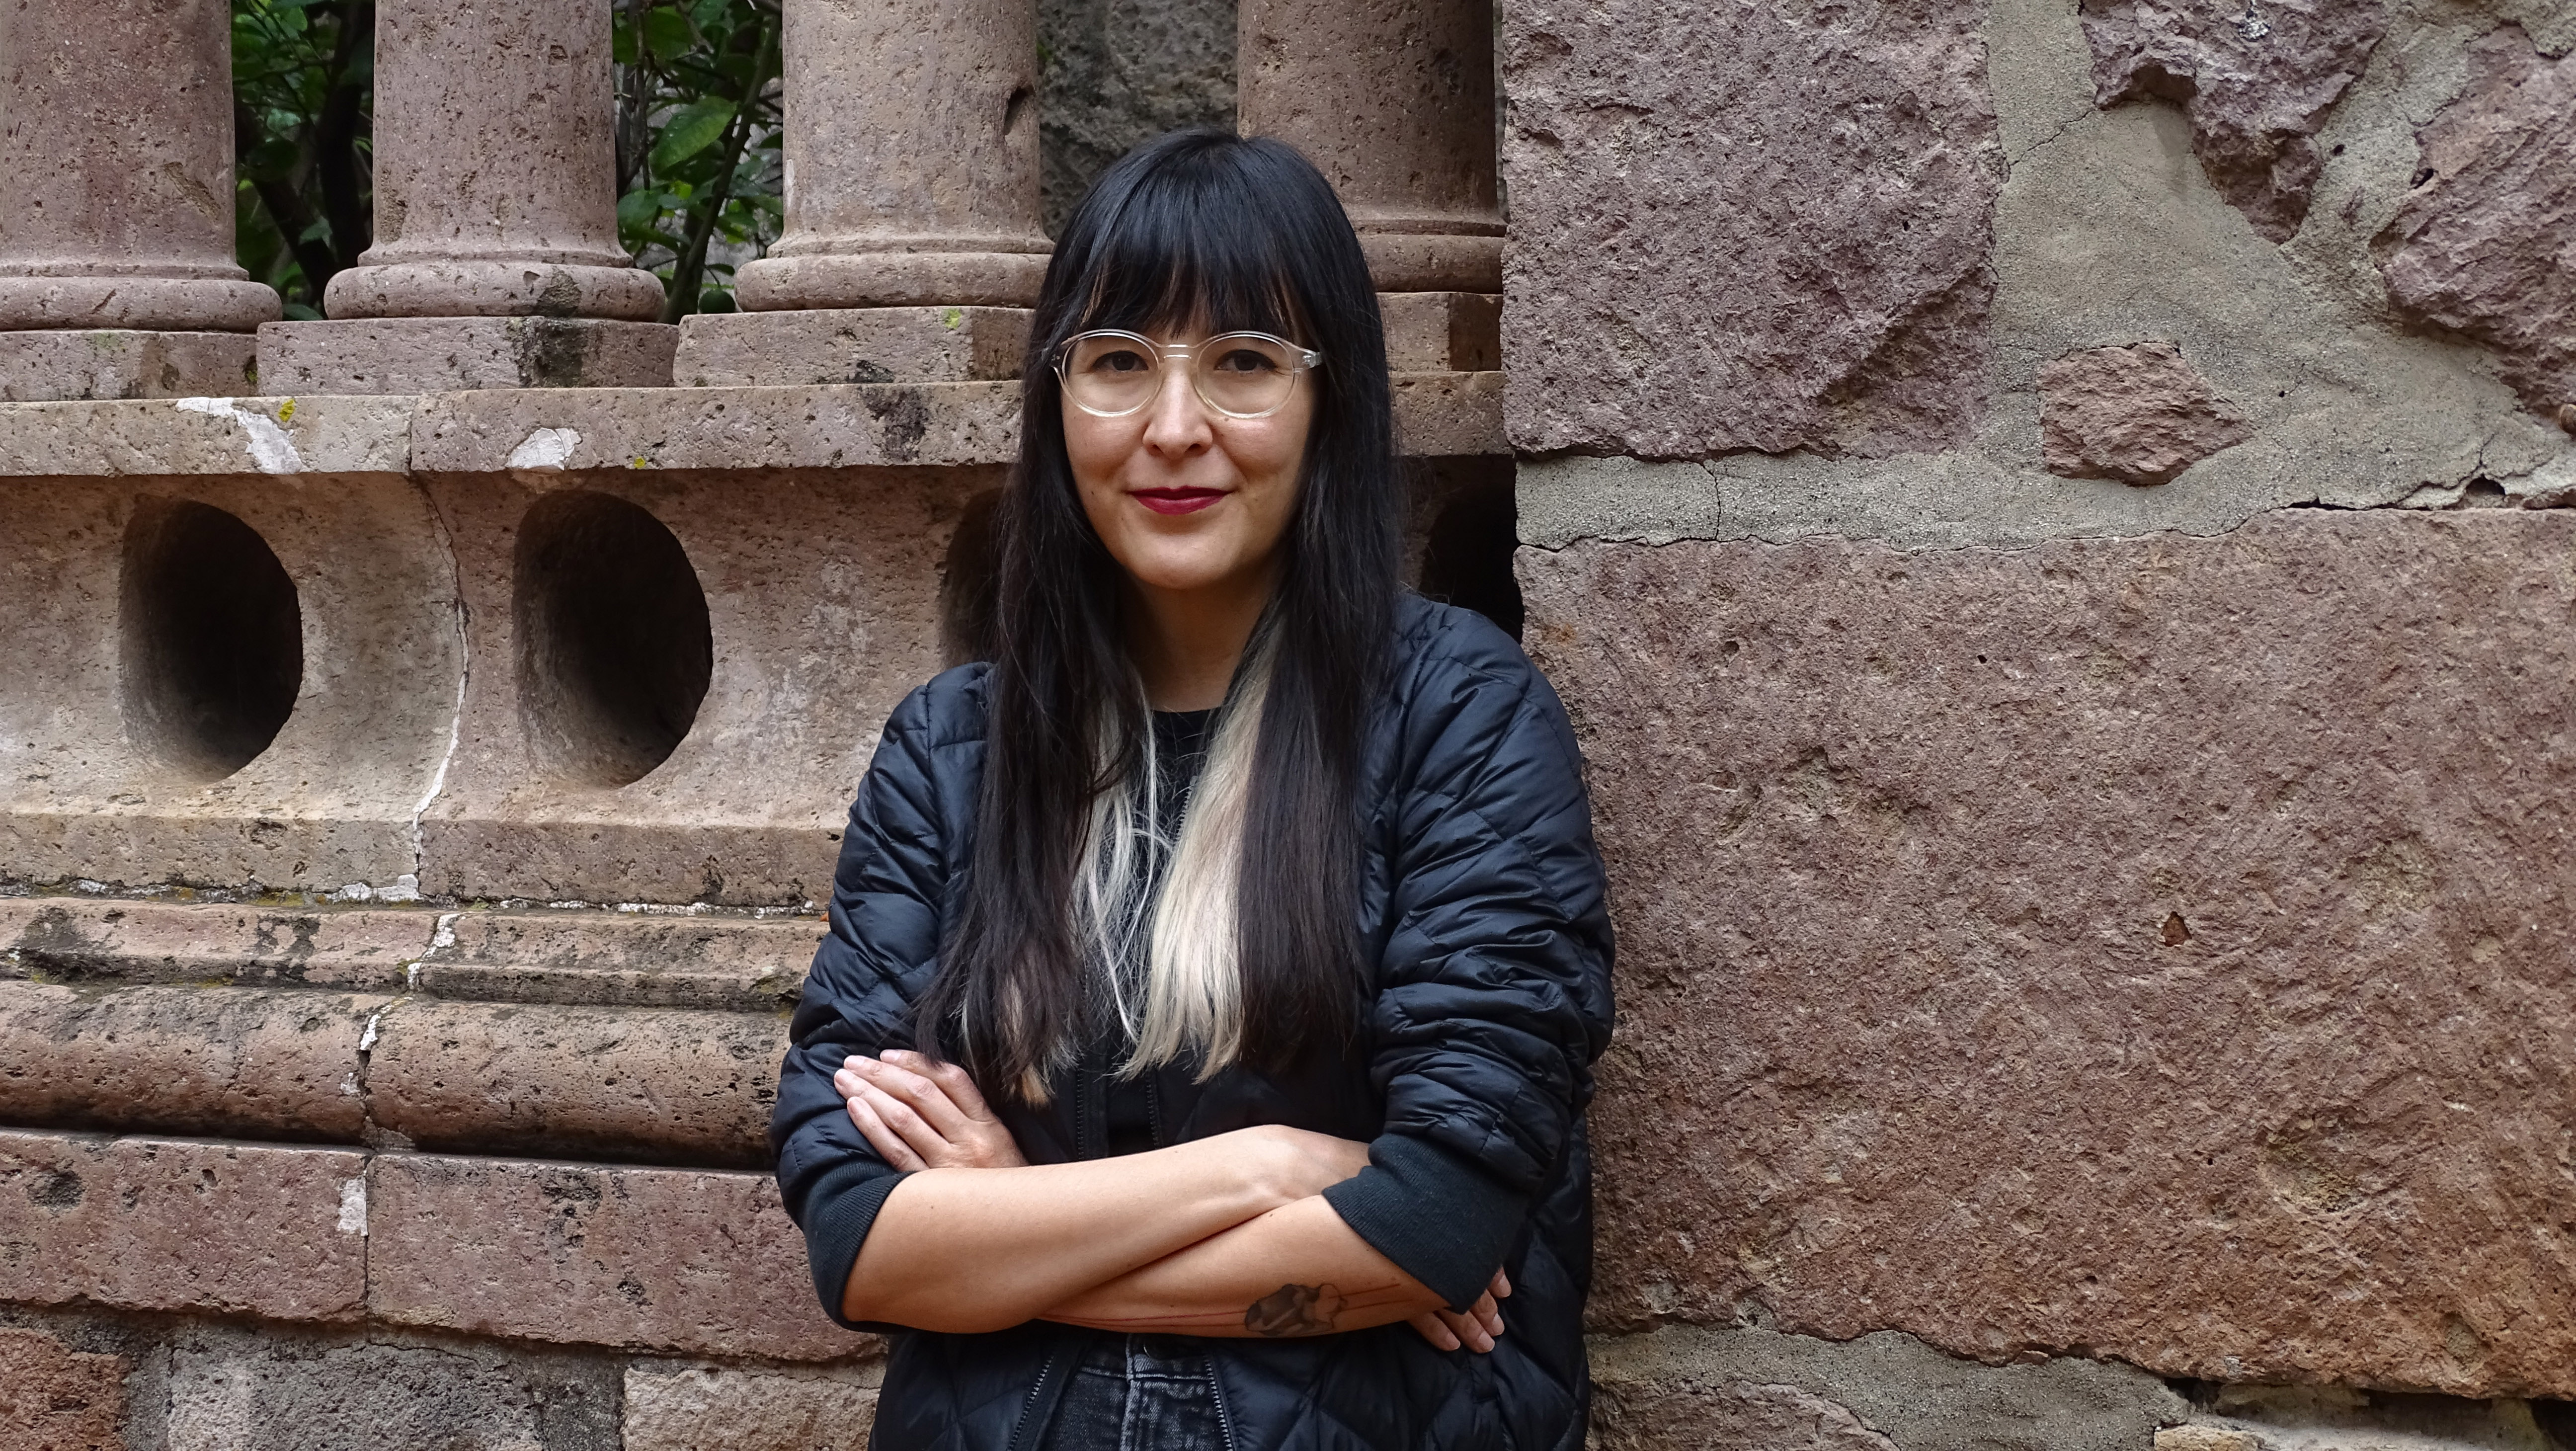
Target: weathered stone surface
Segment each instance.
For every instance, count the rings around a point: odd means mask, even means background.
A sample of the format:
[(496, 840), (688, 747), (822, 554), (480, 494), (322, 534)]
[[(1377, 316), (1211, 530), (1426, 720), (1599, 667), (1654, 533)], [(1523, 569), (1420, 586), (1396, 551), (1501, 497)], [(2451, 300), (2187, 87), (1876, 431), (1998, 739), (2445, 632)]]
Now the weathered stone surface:
[(2576, 1427), (2576, 1406), (2567, 1401), (2476, 1400), (2434, 1395), (2377, 1393), (2336, 1385), (2267, 1385), (2246, 1383), (2209, 1387), (2201, 1423), (2160, 1434), (2156, 1451), (2174, 1451), (2164, 1437), (2175, 1437), (2182, 1451), (2562, 1451)]
[[(0, 879), (36, 884), (301, 889), (358, 898), (407, 895), (420, 861), (415, 819), (451, 747), (461, 657), (452, 563), (419, 487), (398, 475), (337, 475), (309, 487), (243, 473), (186, 479), (41, 478), (0, 484), (10, 546), (0, 570), (0, 668)], [(290, 694), (266, 717), (245, 714), (234, 682), (282, 683)], [(167, 403), (0, 405), (32, 412), (176, 411)], [(265, 602), (254, 629), (226, 628), (241, 598)], [(253, 447), (287, 434), (269, 414), (240, 410), (265, 425)], [(259, 405), (283, 416), (292, 399)]]
[(100, 992), (23, 982), (0, 982), (0, 1122), (58, 1128), (105, 1128), (356, 1142), (367, 1122), (360, 1081), (362, 1036), (388, 999), (317, 992), (266, 991), (224, 987), (133, 987)]
[(1594, 1341), (1597, 1434), (1604, 1451), (1674, 1447), (1759, 1451), (1788, 1447), (1862, 1451), (2131, 1451), (2143, 1447), (2157, 1426), (2182, 1418), (2183, 1401), (2157, 1379), (2126, 1366), (2073, 1358), (1997, 1367), (1954, 1359), (1902, 1334), (1880, 1332), (1842, 1343), (1743, 1327), (1718, 1330), (1669, 1327), (1647, 1334)]
[(2561, 1201), (2576, 1133), (2565, 1116), (2576, 888), (2562, 843), (2576, 821), (2574, 517), (2562, 512), (2289, 513), (2205, 541), (2170, 536), (1908, 554), (1844, 541), (1523, 551), (1529, 643), (1566, 698), (1584, 744), (1621, 934), (1621, 1035), (1600, 1070), (1597, 1323), (1731, 1322), (1751, 1304), (1789, 1329), (1841, 1339), (1889, 1327), (1986, 1360), (2079, 1347), (2166, 1375), (2414, 1386), (2471, 1395), (2576, 1393), (2576, 1247), (2535, 1205)]
[(1039, 0), (1037, 12), (1042, 61), (1037, 105), (1041, 129), (1041, 188), (1046, 232), (1058, 234), (1076, 201), (1102, 171), (1136, 145), (1169, 131), (1197, 127), (1235, 130), (1237, 14), (1233, 0), (1168, 0), (1148, 6), (1114, 0)]
[(2260, 1440), (2249, 1432), (2202, 1425), (2187, 1425), (2160, 1430), (2155, 1436), (2154, 1451), (2265, 1451)]
[(537, 0), (386, 0), (376, 20), (372, 146), (373, 238), (358, 264), (332, 276), (324, 306), (331, 319), (542, 315), (650, 321), (663, 308), (663, 289), (657, 277), (634, 267), (617, 239), (610, 16), (604, 7)]
[(1381, 293), (1380, 302), (1390, 370), (1403, 373), (1487, 372), (1501, 369), (1500, 313), (1501, 299), (1498, 294), (1461, 292)]
[(2227, 7), (2179, 0), (2083, 0), (2082, 21), (2092, 52), (2097, 104), (2154, 99), (2181, 103), (2192, 120), (2195, 150), (2215, 187), (2266, 237), (2278, 242), (2297, 234), (2324, 162), (2312, 140), (2329, 110), (2358, 77), (2388, 27), (2387, 13), (2378, 0), (2273, 0), (2232, 15)]
[(529, 315), (525, 317), (358, 317), (266, 324), (258, 333), (258, 390), (265, 395), (408, 395), (488, 389), (600, 387), (669, 388), (680, 330), (657, 322)]
[(444, 926), (449, 939), (422, 963), (416, 980), (423, 991), (443, 996), (530, 1003), (622, 1004), (773, 1012), (791, 1007), (825, 928), (817, 917), (757, 919), (711, 915), (671, 916), (617, 913), (528, 911), (456, 913)]
[(1237, 75), (1239, 124), (1243, 134), (1271, 136), (1295, 144), (1333, 184), (1356, 231), (1381, 292), (1500, 292), (1502, 223), (1495, 160), (1493, 17), (1489, 6), (1448, 0), (1239, 0)]
[(787, 173), (785, 230), (767, 254), (738, 270), (736, 296), (747, 311), (930, 305), (1025, 307), (1034, 302), (1050, 248), (1039, 222), (1036, 7), (1025, 0), (882, 0), (866, 6), (798, 5), (783, 16), (783, 163)]
[(532, 1153), (706, 1165), (755, 1166), (767, 1161), (766, 1128), (786, 1026), (776, 1014), (451, 1003), (412, 998), (382, 1016), (367, 1071), (368, 1101), (374, 1121), (426, 1149)]
[(769, 1175), (401, 1155), (378, 1157), (373, 1167), (369, 1307), (376, 1318), (399, 1324), (562, 1343), (605, 1345), (683, 1354), (821, 1361), (874, 1354), (875, 1340), (840, 1330), (816, 1306), (801, 1235), (782, 1208)]
[(279, 400), (213, 397), (168, 400), (70, 401), (35, 404), (0, 404), (0, 477), (52, 479), (118, 477), (263, 476), (285, 474), (400, 474), (408, 464), (413, 404), (409, 399), (304, 398)]
[[(1984, 392), (1986, 261), (2002, 164), (1979, 34), (1982, 0), (1799, 9), (1540, 0), (1503, 7), (1503, 79), (1512, 101), (1503, 157), (1514, 218), (1503, 319), (1511, 441), (1516, 448), (1695, 458), (1737, 449), (1887, 452), (1940, 447), (1972, 432)], [(1851, 424), (1859, 395), (1910, 390), (1905, 406)]]
[(2576, 51), (2544, 61), (2518, 26), (2506, 26), (2471, 47), (2472, 79), (2463, 93), (2418, 133), (2422, 152), (2416, 187), (2372, 244), (2393, 299), (2412, 318), (2463, 334), (2495, 350), (2499, 371), (2537, 413), (2556, 415), (2576, 432), (2576, 415), (2562, 411), (2576, 404), (2576, 227)]
[[(440, 1451), (618, 1451), (620, 1366), (610, 1357), (417, 1337), (370, 1326), (367, 1339), (258, 1327), (193, 1325), (175, 1337), (169, 1383), (168, 1451), (390, 1451), (394, 1448), (436, 1448)], [(704, 1445), (731, 1445), (719, 1427), (703, 1427)]]
[(883, 1367), (872, 1364), (838, 1371), (763, 1370), (642, 1360), (629, 1367), (624, 1380), (623, 1451), (700, 1451), (712, 1427), (722, 1427), (727, 1451), (862, 1451), (868, 1444)]
[(683, 387), (731, 387), (1018, 380), (1027, 351), (1031, 314), (1021, 308), (889, 307), (694, 314), (683, 320), (672, 376)]
[(35, 402), (65, 400), (170, 398), (255, 392), (257, 385), (255, 340), (237, 332), (152, 332), (117, 329), (53, 330), (0, 333), (0, 402)]
[(48, 982), (199, 983), (218, 978), (241, 984), (397, 990), (406, 985), (408, 964), (430, 951), (439, 913), (343, 908), (278, 909), (231, 903), (181, 903), (54, 896), (0, 898), (0, 958)]
[(422, 399), (414, 439), (414, 466), (433, 473), (557, 472), (593, 469), (686, 470), (1007, 463), (1016, 456), (1020, 400), (1015, 382), (717, 389), (599, 389), (469, 393)]
[(0, 171), (23, 178), (23, 188), (0, 222), (0, 329), (95, 328), (244, 331), (278, 315), (281, 301), (233, 262), (233, 162), (229, 114), (229, 7), (218, 0), (95, 0), (71, 11), (24, 4), (0, 10)]
[(362, 1152), (0, 1130), (0, 1300), (44, 1305), (83, 1302), (117, 1308), (253, 1315), (274, 1320), (336, 1319), (354, 1315), (365, 1301), (368, 1210)]
[(2070, 478), (2110, 478), (2133, 484), (2166, 484), (2191, 465), (2253, 436), (2242, 411), (2218, 395), (2171, 341), (2153, 340), (2133, 345), (2088, 349), (2042, 364), (2038, 372), (2044, 459), (2049, 472)]
[(1402, 453), (1409, 458), (1454, 457), (1507, 454), (1510, 450), (1503, 427), (1508, 381), (1503, 373), (1399, 373), (1393, 380), (1397, 442)]
[(38, 1330), (0, 1328), (0, 1444), (12, 1451), (125, 1451), (119, 1428), (123, 1404), (122, 1379), (128, 1367), (120, 1356), (75, 1352), (53, 1336)]

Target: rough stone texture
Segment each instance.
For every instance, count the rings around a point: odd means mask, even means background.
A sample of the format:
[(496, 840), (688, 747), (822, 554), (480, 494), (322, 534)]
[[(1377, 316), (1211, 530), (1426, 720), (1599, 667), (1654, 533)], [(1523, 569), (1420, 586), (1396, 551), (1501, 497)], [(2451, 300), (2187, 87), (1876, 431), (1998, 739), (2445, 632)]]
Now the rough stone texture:
[(2419, 135), (2423, 151), (2415, 187), (2372, 245), (2393, 299), (2411, 318), (2458, 332), (2496, 350), (2498, 371), (2536, 412), (2548, 415), (2576, 402), (2576, 240), (2576, 51), (2545, 61), (2518, 27), (2506, 26), (2481, 39), (2471, 50), (2472, 81)]
[(768, 1174), (622, 1168), (389, 1154), (373, 1161), (369, 1307), (377, 1320), (467, 1333), (697, 1355), (818, 1361), (873, 1354), (877, 1341), (838, 1329), (815, 1304), (801, 1235), (781, 1207)]
[(447, 925), (452, 941), (422, 962), (417, 980), (423, 990), (438, 995), (513, 1002), (658, 1006), (775, 1012), (792, 1007), (825, 926), (816, 916), (764, 920), (710, 916), (674, 917), (545, 912), (475, 912), (459, 914)]
[(1503, 319), (1514, 448), (1696, 458), (1742, 448), (1882, 453), (1957, 443), (1973, 431), (1985, 388), (1987, 254), (2002, 162), (1980, 35), (1983, 0), (1929, 0), (1826, 8), (1670, 6), (1647, 0), (1540, 0), (1503, 7), (1503, 78), (1512, 102), (1503, 158), (1514, 215)]
[(0, 170), (23, 181), (0, 224), (0, 329), (127, 329), (243, 332), (279, 315), (280, 299), (234, 264), (229, 7), (220, 0), (85, 0), (79, 5), (19, 4), (0, 11)]
[(2154, 1451), (2264, 1451), (2260, 1440), (2248, 1432), (2203, 1425), (2188, 1425), (2159, 1431), (2154, 1440)]
[(399, 474), (408, 466), (413, 400), (362, 398), (273, 399), (210, 397), (163, 401), (115, 401), (0, 404), (0, 478), (80, 479), (85, 490), (98, 478), (154, 477)]
[(25, 982), (0, 982), (0, 1122), (63, 1128), (109, 1128), (355, 1142), (365, 1125), (360, 1040), (387, 999), (315, 992), (281, 992), (222, 987), (138, 987), (99, 992)]
[(2132, 484), (2166, 484), (2193, 464), (2253, 436), (2242, 412), (2217, 394), (2170, 341), (2153, 340), (2132, 345), (2087, 349), (2042, 365), (2037, 374), (2044, 439), (2043, 456), (2050, 473), (2072, 478), (2109, 478)]
[(259, 331), (258, 390), (271, 397), (308, 393), (343, 395), (401, 395), (486, 389), (603, 387), (642, 388), (671, 386), (679, 329), (655, 322), (561, 317), (365, 317), (265, 324)]
[(56, 330), (0, 333), (0, 403), (92, 399), (170, 398), (252, 392), (256, 390), (257, 374), (254, 340), (235, 332), (154, 332), (125, 329)]
[[(324, 306), (330, 318), (501, 316), (590, 317), (645, 321), (658, 317), (665, 298), (658, 278), (632, 266), (616, 231), (610, 14), (604, 5), (541, 0), (384, 0), (376, 19), (373, 124), (374, 239), (359, 263), (332, 276)], [(362, 369), (344, 354), (340, 365), (361, 372), (403, 367), (412, 339), (387, 333), (385, 362)]]
[(119, 1356), (75, 1352), (51, 1335), (37, 1330), (0, 1328), (0, 1445), (11, 1451), (125, 1451), (119, 1429), (123, 1403), (122, 1379), (128, 1367)]
[(2564, 1451), (2576, 1424), (2570, 1403), (2462, 1399), (2433, 1395), (2373, 1393), (2340, 1386), (2276, 1386), (2242, 1384), (2206, 1387), (2204, 1422), (2160, 1434), (2156, 1451), (2312, 1451)]
[(1500, 298), (1499, 294), (1452, 292), (1381, 293), (1380, 300), (1389, 365), (1394, 372), (1487, 372), (1501, 369)]
[(1020, 400), (1015, 382), (709, 389), (616, 389), (470, 393), (422, 399), (414, 439), (413, 466), (428, 474), (497, 474), (505, 471), (831, 469), (865, 466), (1008, 464), (1016, 455)]
[(2177, 0), (2083, 0), (2083, 26), (2094, 55), (2093, 77), (2099, 105), (2151, 99), (2180, 103), (2191, 117), (2195, 150), (2214, 185), (2267, 239), (2283, 242), (2299, 230), (2325, 162), (2313, 140), (2328, 111), (2358, 77), (2387, 29), (2388, 17), (2379, 0), (2268, 0), (2231, 15), (2230, 7)]
[(1578, 722), (1621, 929), (1621, 1024), (1594, 1115), (1601, 1259), (1591, 1312), (1603, 1328), (1774, 1315), (1780, 1328), (1840, 1339), (1887, 1327), (1982, 1360), (2073, 1350), (2205, 1379), (2321, 1379), (2479, 1395), (2576, 1393), (2576, 1241), (2542, 1205), (2565, 1202), (2576, 1132), (2565, 1116), (2576, 887), (2563, 843), (2576, 818), (2574, 515), (2478, 510), (2455, 514), (2277, 513), (2213, 541), (2165, 537), (1906, 554), (1870, 544), (1585, 546), (1521, 556), (1530, 643)]
[(1145, 6), (1117, 0), (1038, 0), (1037, 13), (1042, 63), (1037, 101), (1041, 130), (1041, 190), (1046, 231), (1057, 235), (1073, 206), (1099, 173), (1137, 144), (1169, 131), (1194, 127), (1235, 131), (1237, 14), (1233, 0), (1166, 0)]
[(0, 961), (46, 981), (84, 983), (194, 983), (222, 980), (240, 984), (398, 990), (406, 985), (408, 966), (431, 950), (437, 916), (424, 910), (393, 911), (344, 908), (285, 910), (226, 903), (149, 902), (71, 897), (0, 898)]
[(778, 1016), (648, 1009), (497, 1005), (412, 999), (383, 1015), (366, 1076), (373, 1121), (425, 1149), (526, 1153), (703, 1165), (760, 1166), (768, 1160), (766, 1129), (779, 1061), (786, 1049), (785, 1024)]
[[(413, 1337), (371, 1328), (369, 1339), (201, 1325), (177, 1335), (170, 1376), (167, 1451), (391, 1451), (395, 1448), (435, 1448), (439, 1451), (618, 1451), (620, 1366), (605, 1357)], [(711, 1426), (708, 1446), (732, 1444)]]
[(736, 297), (747, 311), (933, 305), (1024, 307), (1034, 302), (1050, 247), (1040, 225), (1035, 6), (1026, 0), (880, 0), (867, 5), (798, 4), (784, 13), (785, 230), (766, 257), (747, 263), (737, 273)]
[(359, 1311), (366, 1291), (368, 1213), (363, 1154), (352, 1151), (0, 1130), (0, 1301), (47, 1305), (81, 1302), (110, 1307), (303, 1320), (345, 1318)]
[(873, 1365), (828, 1372), (743, 1368), (646, 1361), (629, 1366), (624, 1381), (623, 1451), (697, 1451), (706, 1444), (709, 1427), (722, 1427), (727, 1451), (863, 1451), (868, 1444), (883, 1367)]
[(726, 387), (1018, 380), (1027, 349), (1031, 314), (1019, 308), (881, 308), (694, 314), (682, 321), (679, 349), (672, 371), (681, 387)]
[(1745, 1327), (1711, 1331), (1671, 1327), (1648, 1334), (1593, 1342), (1597, 1441), (1604, 1451), (1691, 1446), (1721, 1451), (1890, 1451), (2138, 1451), (2159, 1426), (2182, 1418), (2185, 1404), (2160, 1382), (2132, 1368), (2077, 1358), (1994, 1367), (1948, 1357), (1910, 1337), (1886, 1331), (1839, 1343)]
[[(460, 672), (454, 567), (419, 488), (398, 476), (341, 475), (301, 488), (249, 473), (181, 479), (39, 478), (0, 485), (8, 548), (0, 557), (0, 663), (0, 880), (306, 888), (349, 895), (404, 894), (420, 867), (416, 816), (450, 749)], [(229, 771), (200, 757), (198, 697), (175, 659), (208, 669), (207, 651), (233, 651), (243, 670), (271, 668), (256, 642), (233, 636), (193, 644), (181, 611), (140, 611), (120, 602), (126, 589), (192, 590), (196, 579), (231, 580), (256, 562), (250, 549), (262, 545), (292, 585), (296, 640), (303, 642), (291, 712), (249, 762)], [(167, 517), (179, 501), (201, 508), (190, 518), (233, 521), (255, 539), (239, 546), (219, 534), (190, 535), (158, 553), (141, 521)], [(295, 436), (270, 413), (241, 409), (219, 428), (247, 431), (253, 448), (292, 449)], [(165, 403), (12, 405), (28, 413), (64, 409), (94, 420), (179, 411)], [(166, 621), (178, 644), (158, 646), (153, 621)]]
[(1244, 134), (1273, 136), (1298, 146), (1334, 185), (1358, 233), (1378, 288), (1384, 292), (1501, 291), (1502, 226), (1495, 156), (1492, 7), (1462, 0), (1238, 0), (1238, 122)]

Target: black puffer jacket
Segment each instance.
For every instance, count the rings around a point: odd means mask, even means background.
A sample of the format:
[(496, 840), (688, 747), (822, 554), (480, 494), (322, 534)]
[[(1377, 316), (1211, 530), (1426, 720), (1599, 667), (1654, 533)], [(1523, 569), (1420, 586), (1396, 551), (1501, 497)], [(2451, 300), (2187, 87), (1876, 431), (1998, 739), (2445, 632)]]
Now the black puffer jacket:
[[(1512, 1274), (1506, 1333), (1490, 1355), (1437, 1351), (1404, 1324), (1304, 1339), (1203, 1339), (1234, 1451), (1396, 1451), (1400, 1448), (1577, 1448), (1582, 1442), (1590, 1386), (1578, 1321), (1590, 1274), (1589, 1164), (1582, 1113), (1611, 1023), (1611, 936), (1575, 743), (1554, 692), (1513, 642), (1479, 616), (1405, 597), (1392, 681), (1369, 732), (1362, 777), (1367, 806), (1360, 928), (1377, 965), (1377, 996), (1354, 1051), (1276, 1075), (1229, 1069), (1202, 1085), (1171, 1071), (1154, 1079), (1158, 1138), (1167, 1143), (1273, 1122), (1372, 1142), (1372, 1167), (1328, 1196), (1361, 1236), (1457, 1305), (1473, 1298), (1498, 1262)], [(850, 1123), (830, 1078), (846, 1054), (912, 1046), (909, 1007), (930, 979), (971, 843), (985, 732), (984, 667), (952, 669), (915, 692), (891, 717), (851, 815), (826, 937), (796, 1013), (772, 1128), (785, 1203), (807, 1234), (821, 1300), (836, 1320), (842, 1283), (877, 1209), (898, 1178)], [(897, 1332), (871, 1444), (889, 1451), (1028, 1451), (1092, 1331), (1038, 1322), (990, 1335)], [(1003, 1110), (1026, 1158), (1039, 1164), (1100, 1155), (1102, 1089), (1097, 1076), (1069, 1084), (1047, 1110)]]

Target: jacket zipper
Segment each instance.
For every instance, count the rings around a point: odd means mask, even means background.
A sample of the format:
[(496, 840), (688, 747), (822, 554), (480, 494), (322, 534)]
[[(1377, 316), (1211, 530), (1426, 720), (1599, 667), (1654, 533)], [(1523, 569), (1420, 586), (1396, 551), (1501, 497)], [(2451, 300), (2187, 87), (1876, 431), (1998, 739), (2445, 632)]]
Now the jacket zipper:
[(1202, 1352), (1202, 1361), (1206, 1371), (1220, 1432), (1226, 1451), (1239, 1451), (1233, 1420), (1223, 1387), (1215, 1369), (1212, 1356)]
[(1031, 1388), (1015, 1421), (1008, 1443), (1009, 1451), (1019, 1451), (1032, 1411), (1039, 1402), (1063, 1352), (1060, 1347), (1051, 1352)]

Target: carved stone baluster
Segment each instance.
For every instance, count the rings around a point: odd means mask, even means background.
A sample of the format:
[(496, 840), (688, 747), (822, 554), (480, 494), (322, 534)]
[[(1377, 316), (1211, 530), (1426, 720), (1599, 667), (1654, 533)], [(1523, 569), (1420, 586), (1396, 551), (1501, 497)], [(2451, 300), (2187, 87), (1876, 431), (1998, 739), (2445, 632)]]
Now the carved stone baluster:
[(357, 265), (334, 276), (325, 294), (326, 322), (276, 324), (261, 334), (264, 391), (396, 393), (521, 386), (666, 386), (677, 329), (656, 323), (665, 299), (658, 278), (633, 266), (617, 240), (610, 0), (383, 0), (377, 24), (374, 240)]
[(224, 0), (24, 0), (0, 7), (0, 174), (10, 178), (11, 198), (0, 209), (0, 401), (248, 393), (254, 328), (279, 314), (279, 297), (235, 265), (229, 9)]

